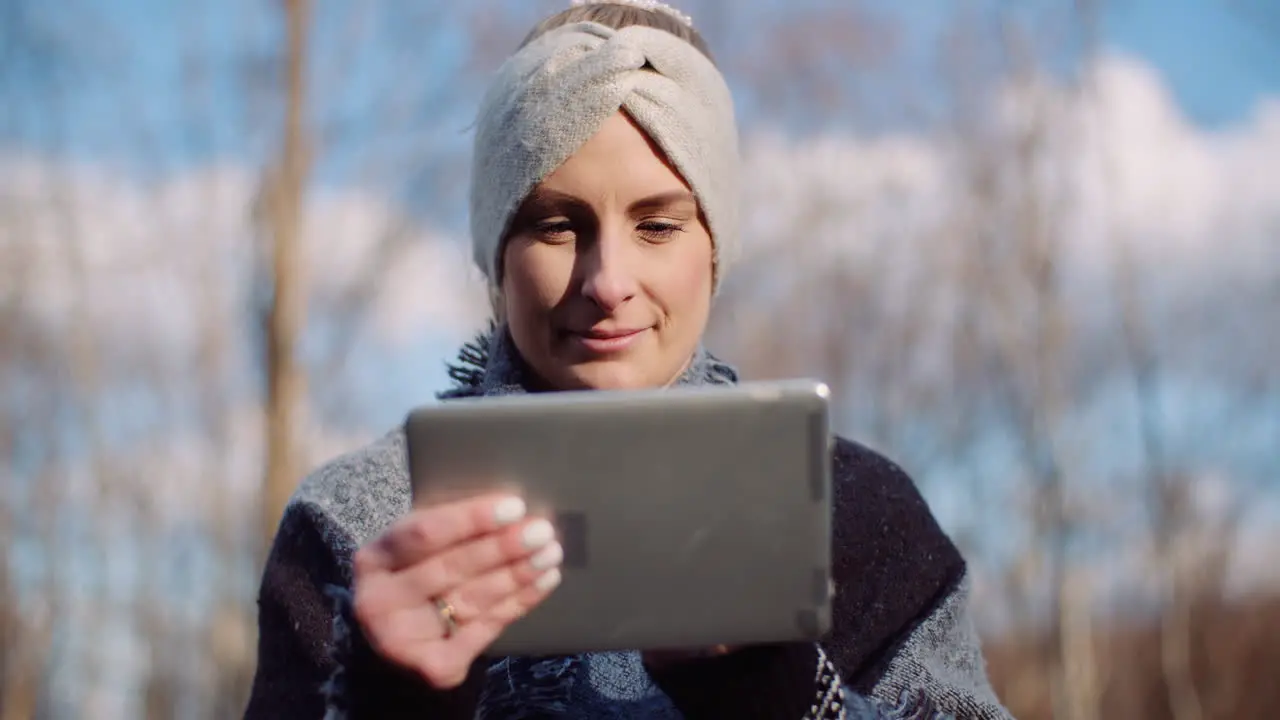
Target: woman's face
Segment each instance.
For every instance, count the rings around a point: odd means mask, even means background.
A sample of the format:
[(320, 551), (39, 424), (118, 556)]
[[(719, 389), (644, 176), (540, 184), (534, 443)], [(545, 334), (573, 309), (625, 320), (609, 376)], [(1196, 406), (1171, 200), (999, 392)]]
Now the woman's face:
[(665, 386), (678, 377), (687, 365), (707, 325), (713, 281), (712, 242), (692, 191), (648, 137), (620, 111), (571, 157), (532, 191), (516, 214), (504, 249), (501, 304), (516, 347), (541, 382), (554, 389), (630, 389)]

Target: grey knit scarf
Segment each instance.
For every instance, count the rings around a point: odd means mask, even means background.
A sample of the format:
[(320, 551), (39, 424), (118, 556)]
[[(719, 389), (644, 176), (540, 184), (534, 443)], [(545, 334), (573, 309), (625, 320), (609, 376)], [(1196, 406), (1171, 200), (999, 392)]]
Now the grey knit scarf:
[[(668, 697), (652, 682), (637, 651), (544, 657), (507, 657), (494, 662), (489, 668), (477, 715), (480, 719), (505, 720), (529, 720), (550, 717), (608, 720), (615, 718), (682, 718), (681, 714)], [(528, 371), (504, 327), (493, 327), (462, 348), (456, 362), (448, 368), (456, 386), (440, 394), (440, 399), (523, 394), (529, 392)], [(730, 385), (738, 382), (738, 372), (700, 347), (688, 368), (675, 383), (680, 386)], [(845, 718), (864, 720), (912, 716), (895, 714), (870, 700), (845, 691)]]

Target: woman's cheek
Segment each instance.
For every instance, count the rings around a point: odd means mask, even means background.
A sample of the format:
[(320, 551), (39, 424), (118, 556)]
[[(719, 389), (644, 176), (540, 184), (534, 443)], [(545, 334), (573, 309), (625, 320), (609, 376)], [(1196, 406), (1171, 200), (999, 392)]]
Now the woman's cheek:
[(573, 264), (572, 253), (562, 246), (534, 245), (523, 250), (518, 261), (520, 265), (519, 272), (525, 302), (533, 302), (539, 309), (548, 310), (565, 297), (571, 280)]

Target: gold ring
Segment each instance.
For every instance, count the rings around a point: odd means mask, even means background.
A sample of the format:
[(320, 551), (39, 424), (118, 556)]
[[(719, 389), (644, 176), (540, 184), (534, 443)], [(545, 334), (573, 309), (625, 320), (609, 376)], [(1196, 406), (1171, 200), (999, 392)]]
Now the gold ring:
[(456, 631), (458, 625), (456, 617), (456, 609), (452, 604), (441, 598), (436, 598), (434, 602), (445, 628), (443, 637), (447, 639)]

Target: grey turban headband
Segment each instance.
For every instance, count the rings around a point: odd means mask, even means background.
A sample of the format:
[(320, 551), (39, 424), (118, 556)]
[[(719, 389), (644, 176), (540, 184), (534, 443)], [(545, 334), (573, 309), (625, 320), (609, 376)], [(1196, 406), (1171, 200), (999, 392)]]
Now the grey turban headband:
[(474, 146), (470, 201), (473, 258), (493, 287), (499, 284), (501, 243), (513, 215), (533, 188), (593, 136), (607, 119), (622, 108), (649, 135), (693, 190), (708, 223), (714, 245), (717, 286), (737, 247), (738, 139), (730, 91), (715, 65), (690, 44), (664, 31), (637, 26), (617, 30), (595, 23), (585, 22), (560, 27), (535, 39), (503, 63), (482, 102)]

